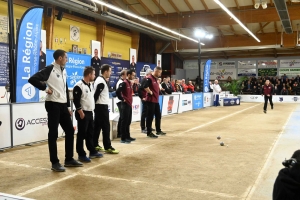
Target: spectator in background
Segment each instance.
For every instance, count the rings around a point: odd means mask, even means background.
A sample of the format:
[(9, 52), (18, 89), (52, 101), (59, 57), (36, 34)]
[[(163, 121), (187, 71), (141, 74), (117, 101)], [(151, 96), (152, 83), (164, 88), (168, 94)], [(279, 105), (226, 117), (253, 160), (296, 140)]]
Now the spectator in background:
[(159, 86), (159, 94), (161, 95), (165, 95), (166, 93), (165, 94), (165, 90), (166, 89), (162, 88), (161, 83), (161, 78), (159, 78), (158, 77), (157, 82)]
[(296, 95), (298, 86), (298, 82), (295, 82), (292, 87), (293, 93), (295, 95)]
[(300, 82), (300, 78), (298, 74), (296, 78), (295, 77), (295, 82), (299, 82), (298, 83)]
[(40, 43), (40, 50), (39, 65), (39, 71), (45, 68), (46, 66), (46, 55), (42, 50), (42, 44), (43, 44), (41, 40)]
[(210, 88), (213, 89), (214, 101), (214, 106), (218, 106), (219, 104), (219, 95), (222, 91), (222, 90), (219, 84), (218, 85), (218, 80), (215, 80), (213, 85), (210, 81)]
[(199, 89), (200, 88), (201, 82), (201, 79), (198, 75), (195, 81), (196, 85), (196, 89), (198, 85)]
[(184, 93), (191, 93), (189, 92), (188, 91), (188, 87), (185, 82), (185, 79), (182, 79), (181, 81), (181, 85)]
[(172, 90), (171, 85), (168, 81), (168, 78), (165, 78), (163, 83), (161, 85), (164, 90), (166, 94), (172, 94)]
[(282, 89), (280, 94), (283, 95), (288, 95), (289, 94), (287, 89), (285, 88), (287, 87), (283, 87), (283, 89)]
[(175, 84), (176, 92), (183, 92), (183, 90), (180, 82), (182, 82), (180, 80), (176, 80)]
[(171, 84), (173, 92), (176, 92), (176, 86), (175, 79), (173, 77), (171, 80)]
[(280, 92), (278, 90), (278, 84), (275, 84), (274, 87), (274, 93), (278, 95), (279, 95)]
[(133, 92), (137, 97), (138, 95), (138, 90), (140, 85), (139, 80), (139, 78), (135, 78), (132, 86)]
[(286, 82), (287, 80), (286, 79), (288, 78), (285, 73), (282, 77), (283, 81)]
[(194, 84), (193, 86), (192, 81), (189, 81), (188, 87), (188, 91), (191, 91), (189, 92), (194, 93), (195, 92), (194, 89)]
[(228, 75), (227, 82), (227, 83), (231, 83), (232, 82), (232, 78), (229, 76)]
[(292, 91), (292, 87), (288, 87), (288, 94), (293, 94)]
[(254, 95), (256, 95), (258, 92), (257, 87), (255, 86), (253, 86), (252, 93)]

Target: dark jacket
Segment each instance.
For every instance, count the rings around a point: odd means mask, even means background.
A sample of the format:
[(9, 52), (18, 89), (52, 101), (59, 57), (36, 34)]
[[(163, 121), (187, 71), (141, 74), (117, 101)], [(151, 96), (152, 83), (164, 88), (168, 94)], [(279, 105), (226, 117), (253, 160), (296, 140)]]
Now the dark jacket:
[(274, 184), (273, 193), (273, 200), (300, 200), (300, 166), (299, 164), (291, 168), (285, 168), (280, 170), (278, 175)]
[(171, 84), (166, 84), (164, 81), (161, 85), (162, 87), (165, 91), (165, 93), (169, 94), (173, 93), (172, 92)]

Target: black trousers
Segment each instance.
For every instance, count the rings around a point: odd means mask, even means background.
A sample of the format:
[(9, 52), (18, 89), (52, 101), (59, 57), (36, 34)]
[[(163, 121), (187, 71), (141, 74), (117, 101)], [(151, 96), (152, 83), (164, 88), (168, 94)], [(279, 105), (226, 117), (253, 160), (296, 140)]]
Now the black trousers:
[(264, 106), (264, 110), (267, 110), (268, 99), (272, 108), (273, 107), (272, 96), (271, 94), (270, 96), (264, 95), (264, 99), (265, 101)]
[(79, 114), (76, 110), (75, 117), (77, 121), (77, 126), (78, 130), (76, 144), (76, 150), (79, 156), (86, 156), (86, 152), (84, 150), (84, 139), (87, 148), (91, 154), (97, 153), (96, 152), (93, 142), (94, 127), (93, 112), (91, 111), (83, 111), (85, 115), (86, 116), (82, 119), (81, 119)]
[(100, 104), (96, 104), (95, 106), (95, 110), (94, 129), (94, 133), (93, 140), (95, 148), (97, 145), (98, 147), (98, 142), (100, 134), (101, 129), (102, 130), (103, 142), (104, 149), (109, 149), (111, 146), (110, 135), (110, 131), (109, 114), (108, 105)]
[(117, 129), (117, 136), (119, 136), (120, 138), (121, 134), (121, 124), (122, 116), (121, 112), (122, 112), (121, 106), (122, 102), (118, 102), (117, 104), (119, 112), (119, 117)]
[(48, 135), (48, 143), (50, 158), (51, 163), (54, 164), (59, 162), (59, 160), (57, 154), (57, 147), (58, 129), (59, 124), (65, 132), (65, 161), (69, 161), (73, 159), (74, 137), (74, 129), (69, 111), (68, 112), (67, 104), (65, 103), (60, 103), (48, 101), (45, 102), (45, 107), (48, 114), (48, 126), (49, 130)]
[(130, 126), (132, 118), (132, 106), (124, 102), (121, 102), (121, 130), (121, 140), (129, 139), (130, 137)]
[(145, 121), (147, 114), (147, 103), (144, 101), (142, 101), (142, 106), (143, 104), (142, 110), (140, 124), (141, 129), (143, 130), (147, 127), (145, 125)]
[(152, 124), (154, 116), (155, 116), (155, 123), (156, 131), (159, 132), (161, 131), (161, 116), (160, 107), (159, 103), (147, 102), (146, 101), (147, 107), (147, 118), (146, 120), (147, 134), (150, 134), (152, 131)]

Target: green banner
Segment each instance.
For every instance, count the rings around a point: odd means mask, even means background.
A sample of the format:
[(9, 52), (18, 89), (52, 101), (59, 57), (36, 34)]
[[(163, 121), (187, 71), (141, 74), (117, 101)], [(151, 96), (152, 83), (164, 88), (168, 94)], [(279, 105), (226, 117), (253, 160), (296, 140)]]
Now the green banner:
[(277, 76), (277, 68), (264, 68), (262, 69), (258, 69), (258, 76)]

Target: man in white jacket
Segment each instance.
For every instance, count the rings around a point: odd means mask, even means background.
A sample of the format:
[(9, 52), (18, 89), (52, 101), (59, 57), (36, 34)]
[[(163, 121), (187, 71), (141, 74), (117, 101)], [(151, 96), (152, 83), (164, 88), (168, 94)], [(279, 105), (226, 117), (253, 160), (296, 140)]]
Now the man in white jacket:
[(219, 95), (222, 91), (222, 90), (219, 84), (218, 85), (218, 80), (215, 80), (213, 85), (210, 81), (210, 87), (213, 91), (214, 101), (214, 106), (218, 106), (219, 104)]

